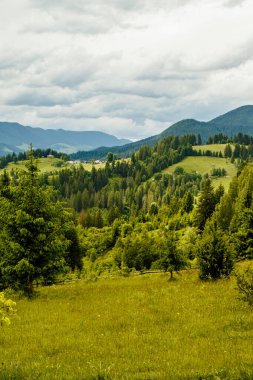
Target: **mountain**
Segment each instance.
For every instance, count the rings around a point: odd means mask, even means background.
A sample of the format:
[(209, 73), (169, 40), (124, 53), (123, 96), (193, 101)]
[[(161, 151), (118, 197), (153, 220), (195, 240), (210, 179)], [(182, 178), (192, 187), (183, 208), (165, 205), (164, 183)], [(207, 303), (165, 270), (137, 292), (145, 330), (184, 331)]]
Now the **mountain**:
[(160, 134), (135, 142), (121, 146), (117, 146), (110, 148), (103, 147), (87, 152), (78, 152), (72, 155), (73, 158), (90, 160), (96, 158), (104, 158), (108, 152), (111, 152), (123, 156), (127, 156), (132, 152), (138, 150), (140, 146), (145, 145), (153, 146), (158, 141), (168, 136), (177, 136), (189, 134), (201, 135), (202, 141), (205, 142), (209, 136), (212, 136), (218, 133), (222, 133), (230, 137), (235, 135), (239, 132), (253, 136), (253, 105), (246, 105), (233, 110), (207, 122), (200, 121), (192, 119), (186, 119), (178, 122), (169, 127)]
[(0, 154), (4, 155), (10, 152), (18, 152), (26, 150), (30, 143), (32, 143), (34, 148), (39, 148), (44, 149), (49, 148), (67, 153), (71, 153), (82, 150), (86, 151), (94, 149), (102, 145), (108, 147), (117, 145), (120, 146), (130, 142), (130, 140), (124, 139), (119, 139), (114, 136), (102, 132), (90, 131), (72, 131), (60, 129), (58, 130), (34, 128), (16, 123), (0, 122)]
[(168, 128), (160, 134), (161, 137), (165, 137), (169, 135), (200, 134), (203, 141), (206, 141), (208, 137), (218, 133), (222, 133), (230, 137), (240, 132), (249, 135), (253, 135), (253, 105), (246, 105), (233, 110), (222, 115), (208, 122), (202, 122), (192, 119), (186, 119), (174, 124)]

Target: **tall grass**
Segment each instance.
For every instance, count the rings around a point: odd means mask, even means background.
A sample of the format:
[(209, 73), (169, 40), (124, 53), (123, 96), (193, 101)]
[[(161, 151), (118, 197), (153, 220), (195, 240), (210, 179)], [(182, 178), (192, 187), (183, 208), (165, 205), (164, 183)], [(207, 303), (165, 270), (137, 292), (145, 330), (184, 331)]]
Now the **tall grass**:
[(253, 379), (253, 318), (252, 311), (248, 305), (237, 299), (234, 279), (201, 283), (195, 271), (186, 271), (175, 281), (168, 281), (167, 275), (161, 274), (146, 275), (124, 278), (100, 279), (96, 282), (89, 283), (82, 281), (67, 285), (60, 285), (41, 289), (38, 297), (31, 301), (24, 299), (17, 300), (18, 316), (12, 322), (11, 327), (2, 327), (0, 331), (0, 379), (101, 379), (220, 379)]

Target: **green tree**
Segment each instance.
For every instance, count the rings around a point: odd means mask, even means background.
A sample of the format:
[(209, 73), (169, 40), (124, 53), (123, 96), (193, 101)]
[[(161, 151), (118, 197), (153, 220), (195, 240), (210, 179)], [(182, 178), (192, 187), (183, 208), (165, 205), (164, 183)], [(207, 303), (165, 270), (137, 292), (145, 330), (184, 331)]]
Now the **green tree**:
[(228, 144), (225, 146), (224, 153), (224, 157), (227, 158), (231, 158), (232, 156), (232, 149), (230, 144)]
[(187, 191), (184, 196), (182, 200), (182, 211), (188, 213), (190, 213), (191, 212), (193, 208), (194, 198), (192, 194), (188, 191)]
[(175, 235), (172, 233), (168, 233), (170, 234), (165, 234), (158, 240), (156, 245), (157, 251), (159, 258), (154, 264), (154, 268), (156, 267), (170, 273), (170, 277), (172, 280), (174, 271), (178, 272), (188, 266), (188, 261), (186, 257), (180, 249), (179, 249)]
[(194, 220), (195, 226), (202, 230), (204, 229), (207, 219), (210, 218), (215, 208), (216, 200), (215, 201), (215, 196), (213, 188), (211, 184), (211, 180), (209, 178), (204, 182), (203, 186), (199, 199), (197, 207), (195, 210)]
[(213, 220), (208, 221), (205, 227), (202, 237), (197, 246), (197, 252), (199, 263), (200, 271), (199, 275), (201, 279), (217, 279), (229, 276), (229, 275), (233, 269), (234, 260), (234, 256), (233, 247), (229, 239), (229, 236), (222, 231), (221, 229), (217, 228), (217, 224), (213, 217)]
[(15, 289), (21, 289), (31, 295), (34, 290), (34, 282), (51, 278), (64, 269), (65, 265), (65, 261), (64, 256), (70, 243), (65, 235), (66, 228), (70, 219), (70, 214), (65, 211), (59, 202), (55, 203), (52, 200), (52, 192), (50, 188), (41, 188), (39, 185), (39, 179), (37, 165), (34, 161), (32, 148), (29, 153), (29, 161), (27, 165), (27, 171), (24, 171), (20, 177), (17, 186), (9, 186), (9, 196), (0, 195), (0, 224), (1, 228), (0, 237), (0, 248), (1, 252), (0, 263), (0, 272), (4, 286), (9, 286)]
[(81, 247), (79, 240), (79, 238), (75, 224), (70, 222), (68, 226), (66, 226), (66, 229), (65, 236), (68, 240), (69, 241), (69, 245), (66, 252), (65, 258), (66, 262), (72, 270), (73, 271), (76, 269), (81, 270), (82, 268), (82, 257), (84, 256)]
[(106, 157), (106, 161), (109, 163), (111, 163), (115, 160), (115, 156), (114, 155), (112, 152), (108, 152)]
[(236, 272), (237, 285), (240, 296), (241, 299), (249, 303), (249, 305), (253, 305), (253, 268), (249, 267), (243, 272)]
[(158, 213), (158, 206), (156, 202), (152, 202), (150, 206), (149, 213), (151, 215), (157, 215)]

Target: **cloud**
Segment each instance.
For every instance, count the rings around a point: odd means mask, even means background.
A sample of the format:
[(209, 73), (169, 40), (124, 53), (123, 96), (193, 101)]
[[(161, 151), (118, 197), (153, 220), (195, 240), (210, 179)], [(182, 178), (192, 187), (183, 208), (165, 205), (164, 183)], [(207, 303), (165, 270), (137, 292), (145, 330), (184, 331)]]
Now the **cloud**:
[(0, 52), (1, 56), (0, 69), (0, 105), (1, 119), (47, 128), (61, 128), (82, 130), (97, 129), (123, 137), (136, 139), (156, 134), (181, 118), (196, 118), (207, 120), (240, 105), (252, 103), (253, 79), (253, 38), (252, 21), (253, 3), (249, 0), (158, 0), (154, 2), (147, 0), (84, 0), (76, 2), (69, 0), (2, 0), (4, 12), (0, 13)]

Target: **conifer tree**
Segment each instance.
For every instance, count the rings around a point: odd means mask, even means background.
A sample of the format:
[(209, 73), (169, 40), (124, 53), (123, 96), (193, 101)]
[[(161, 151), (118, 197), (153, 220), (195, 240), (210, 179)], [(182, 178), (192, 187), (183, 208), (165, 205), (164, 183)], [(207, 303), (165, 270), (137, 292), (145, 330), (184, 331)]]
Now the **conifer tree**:
[(217, 224), (214, 217), (212, 220), (208, 221), (206, 225), (201, 239), (198, 244), (197, 248), (197, 252), (199, 263), (200, 271), (200, 275), (199, 275), (201, 279), (217, 279), (229, 276), (229, 275), (233, 269), (234, 258), (234, 254), (233, 247), (229, 239), (229, 236), (222, 231), (221, 229), (217, 228)]
[(216, 202), (213, 188), (211, 184), (211, 180), (209, 178), (204, 182), (203, 186), (195, 213), (194, 220), (195, 226), (202, 230), (204, 229), (206, 221), (212, 214), (215, 208), (215, 206)]
[(33, 157), (32, 148), (29, 153), (29, 161), (27, 165), (27, 170), (20, 175), (17, 186), (9, 186), (6, 197), (6, 186), (2, 187), (0, 199), (0, 248), (1, 252), (0, 261), (0, 274), (4, 288), (9, 286), (15, 289), (21, 289), (29, 294), (33, 293), (35, 281), (44, 280), (49, 277), (53, 279), (53, 276), (64, 268), (65, 264), (64, 256), (67, 251), (69, 243), (65, 235), (65, 231), (70, 220), (70, 216), (62, 207), (60, 203), (53, 203), (52, 198), (52, 191), (48, 188), (41, 188), (39, 184), (38, 169)]

